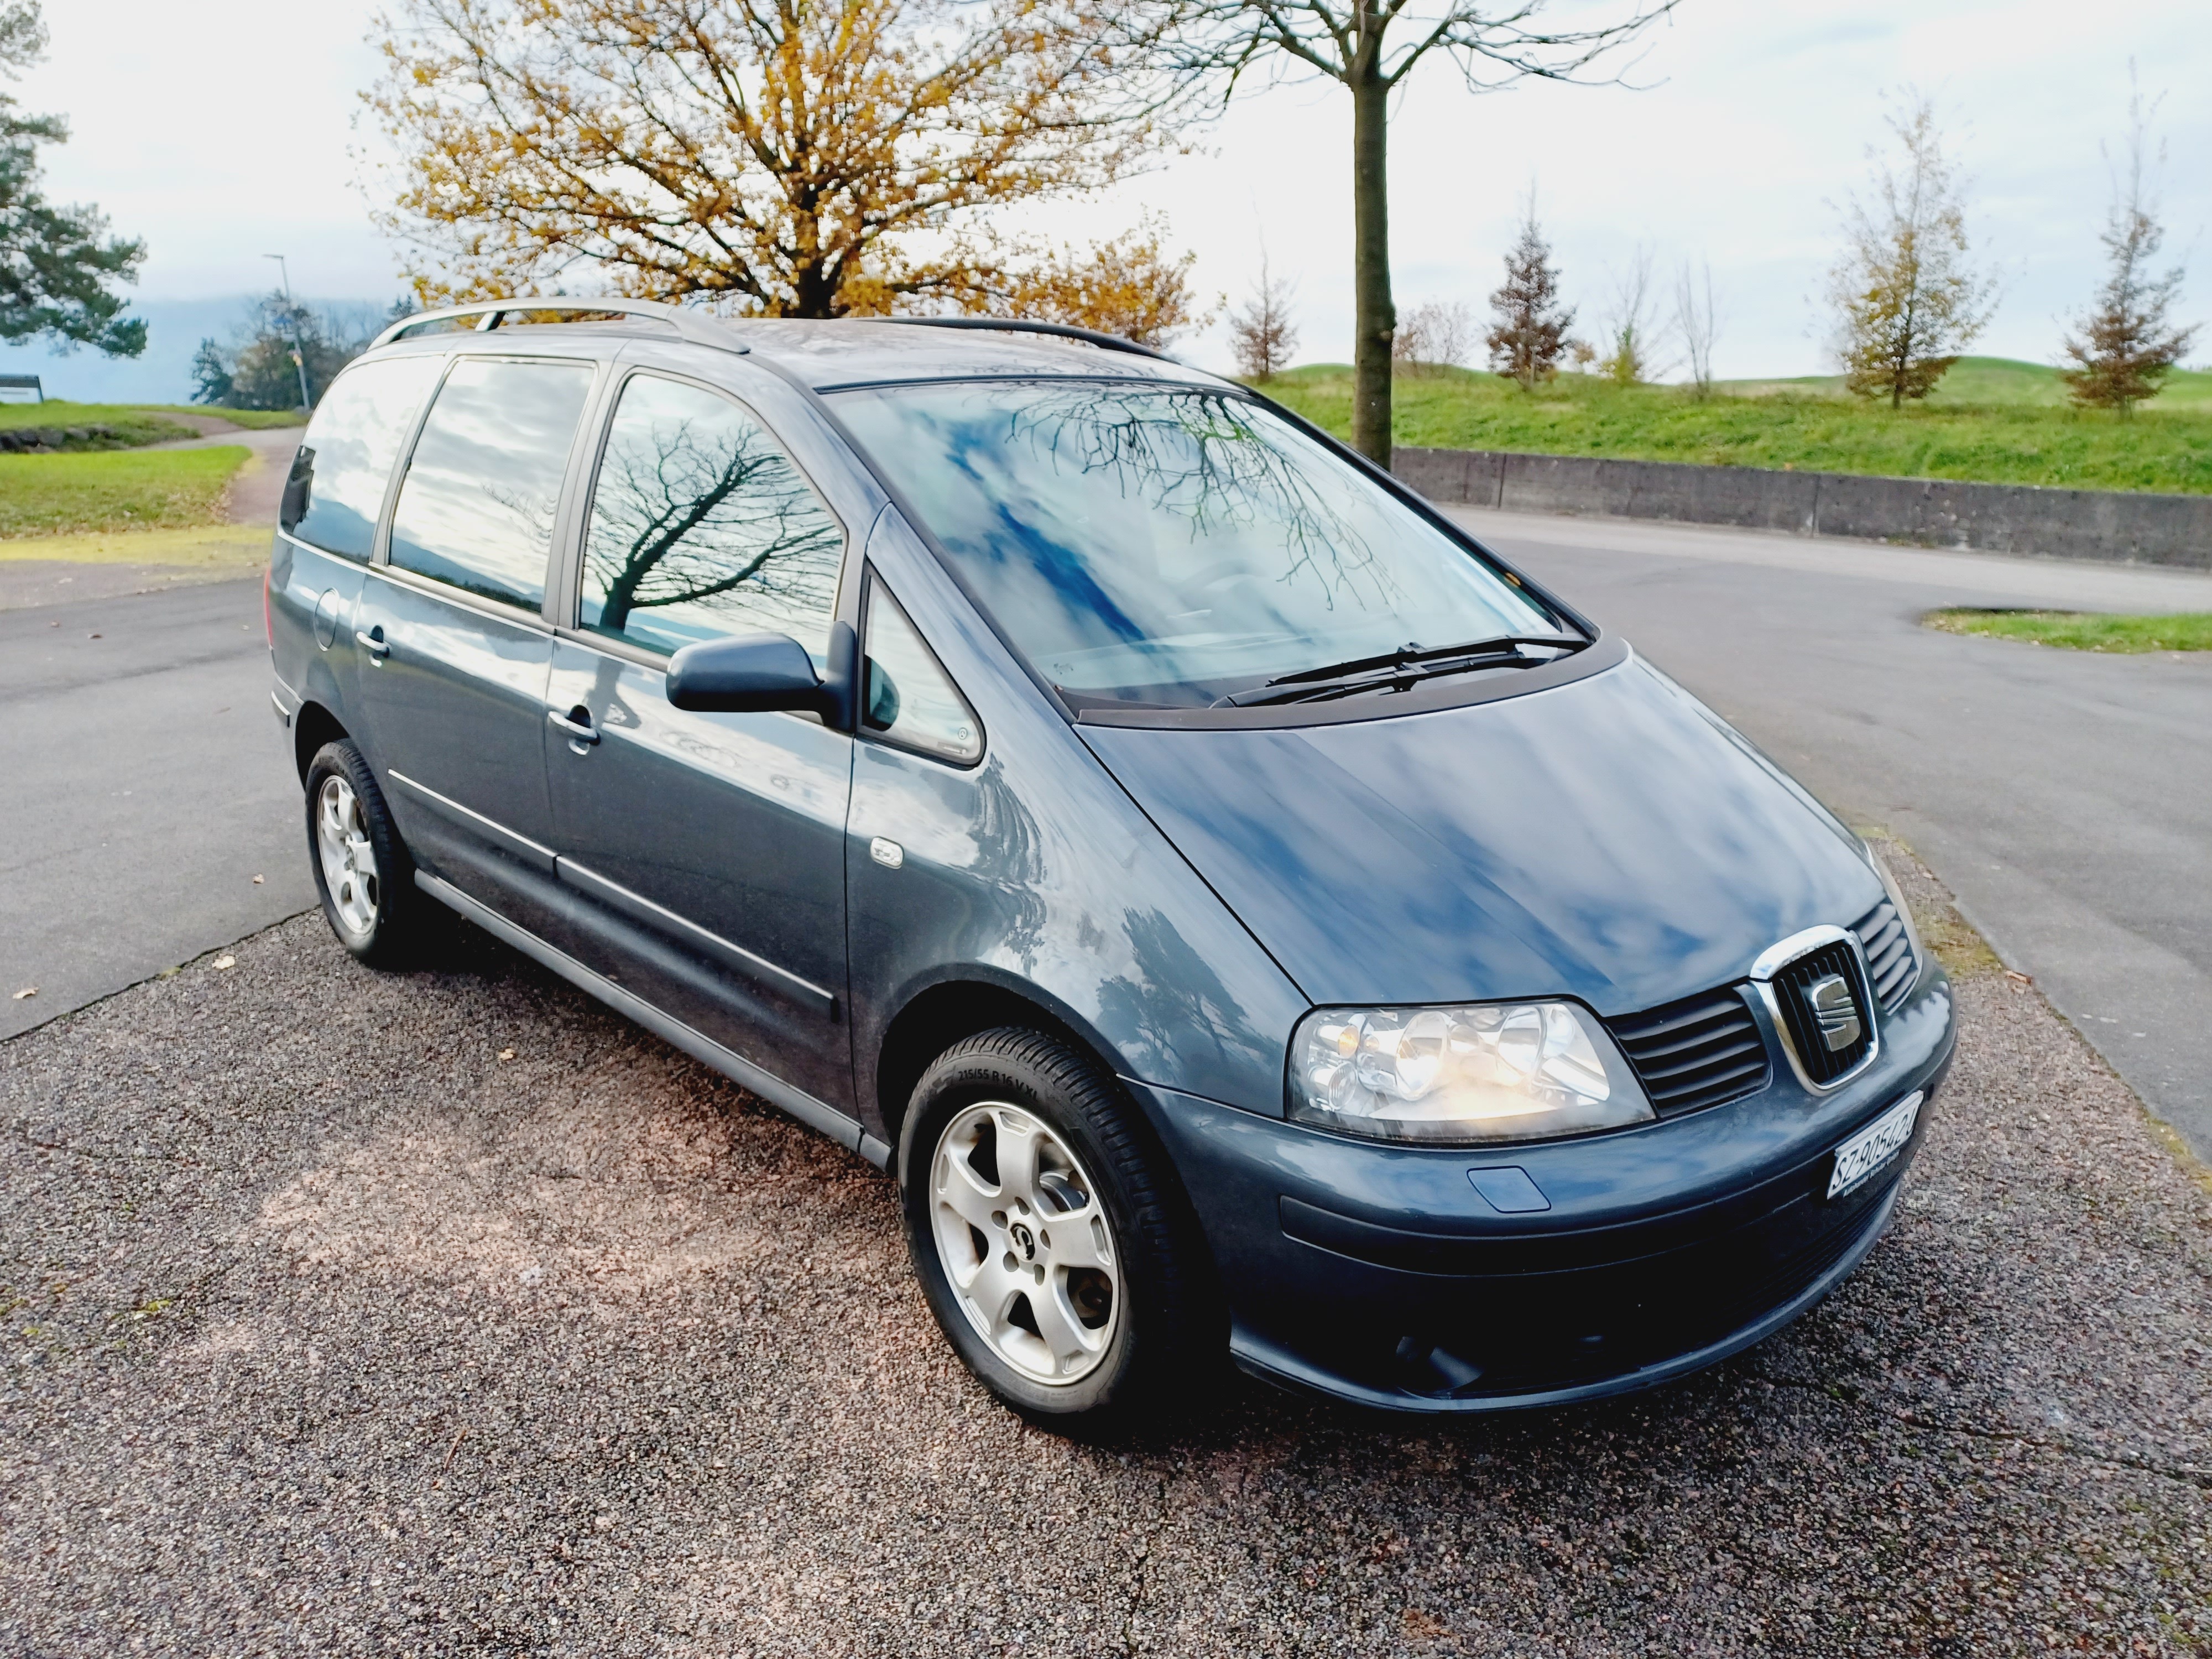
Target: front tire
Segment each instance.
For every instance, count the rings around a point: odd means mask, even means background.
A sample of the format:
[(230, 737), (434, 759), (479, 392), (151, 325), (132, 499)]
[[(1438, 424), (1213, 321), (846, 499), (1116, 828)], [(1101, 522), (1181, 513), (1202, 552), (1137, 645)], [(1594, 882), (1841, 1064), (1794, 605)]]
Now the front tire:
[(1117, 1423), (1157, 1408), (1203, 1355), (1205, 1322), (1198, 1316), (1196, 1249), (1180, 1219), (1176, 1187), (1141, 1121), (1096, 1061), (1061, 1041), (1022, 1028), (1004, 1028), (963, 1040), (932, 1064), (918, 1084), (902, 1129), (899, 1163), (905, 1231), (914, 1265), (939, 1326), (965, 1363), (1000, 1399), (1026, 1415), (1067, 1427)]
[(307, 829), (310, 860), (326, 920), (343, 945), (362, 962), (382, 969), (403, 963), (418, 940), (422, 900), (413, 886), (413, 866), (366, 759), (350, 738), (326, 744), (311, 762), (306, 781)]

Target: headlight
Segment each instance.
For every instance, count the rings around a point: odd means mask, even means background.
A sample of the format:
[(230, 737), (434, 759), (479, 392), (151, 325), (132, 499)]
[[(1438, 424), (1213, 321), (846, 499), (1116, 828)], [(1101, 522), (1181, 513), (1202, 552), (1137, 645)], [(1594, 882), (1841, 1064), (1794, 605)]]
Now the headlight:
[(1290, 1114), (1295, 1119), (1366, 1137), (1432, 1143), (1465, 1144), (1553, 1137), (1651, 1121), (1656, 1115), (1609, 1036), (1594, 1018), (1571, 1004), (1556, 1001), (1466, 1005), (1424, 1008), (1322, 1009), (1306, 1016), (1292, 1036)]
[(1928, 963), (1910, 907), (1897, 881), (1880, 853), (1869, 848), (1869, 859), (1899, 915), (1912, 956), (1913, 971), (1906, 989), (1916, 984), (1923, 974)]

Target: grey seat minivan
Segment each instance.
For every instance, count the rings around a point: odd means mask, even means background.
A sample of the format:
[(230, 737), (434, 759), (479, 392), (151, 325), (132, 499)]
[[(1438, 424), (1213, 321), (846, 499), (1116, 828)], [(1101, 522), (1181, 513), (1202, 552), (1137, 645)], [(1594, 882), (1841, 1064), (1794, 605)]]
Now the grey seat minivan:
[(1553, 1403), (1653, 1385), (1759, 1341), (1827, 1294), (1881, 1237), (1954, 1048), (1952, 1000), (1887, 872), (1833, 817), (1624, 641), (1514, 571), (1386, 475), (1250, 391), (1117, 339), (1045, 325), (879, 321), (728, 323), (647, 302), (529, 301), (468, 305), (395, 325), (325, 395), (289, 474), (268, 582), (276, 702), (306, 792), (307, 846), (332, 930), (370, 964), (428, 949), (437, 907), (454, 912), (896, 1176), (914, 1267), (946, 1338), (1000, 1398), (1039, 1418), (1115, 1417), (1192, 1394), (1224, 1354), (1257, 1376), (1372, 1406), (1448, 1413)]

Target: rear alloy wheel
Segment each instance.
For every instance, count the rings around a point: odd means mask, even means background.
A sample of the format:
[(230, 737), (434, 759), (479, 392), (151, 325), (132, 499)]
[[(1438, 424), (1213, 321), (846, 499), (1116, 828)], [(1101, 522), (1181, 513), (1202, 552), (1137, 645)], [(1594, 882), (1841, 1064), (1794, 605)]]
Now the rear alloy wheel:
[(424, 902), (413, 889), (413, 866), (364, 757), (349, 738), (325, 744), (311, 763), (306, 781), (307, 823), (311, 862), (326, 919), (333, 932), (351, 953), (370, 964), (386, 968), (402, 963), (415, 943)]
[(1085, 1052), (1037, 1031), (1009, 1026), (963, 1040), (931, 1064), (915, 1087), (902, 1124), (897, 1164), (909, 1255), (940, 1328), (970, 1369), (1005, 1401), (1034, 1419), (1087, 1430), (1119, 1424), (1167, 1401), (1203, 1394), (1195, 1370), (1222, 1356), (1224, 1344), (1199, 1286), (1212, 1282), (1188, 1204), (1146, 1122), (1112, 1077)]
[(338, 928), (345, 936), (365, 937), (374, 933), (380, 905), (380, 878), (358, 795), (342, 772), (323, 777), (314, 807), (318, 850), (324, 881)]

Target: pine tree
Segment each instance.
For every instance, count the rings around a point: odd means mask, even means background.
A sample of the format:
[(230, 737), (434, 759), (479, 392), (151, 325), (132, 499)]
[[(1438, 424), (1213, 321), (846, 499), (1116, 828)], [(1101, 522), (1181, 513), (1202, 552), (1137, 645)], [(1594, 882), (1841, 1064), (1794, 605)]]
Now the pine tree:
[(1559, 361), (1570, 346), (1567, 331), (1573, 325), (1574, 312), (1559, 304), (1559, 276), (1536, 216), (1534, 191), (1528, 198), (1518, 240), (1505, 258), (1506, 280), (1489, 298), (1496, 322), (1486, 337), (1492, 369), (1532, 392), (1538, 382), (1554, 379)]
[(2198, 329), (2173, 323), (2168, 315), (2184, 280), (2184, 268), (2178, 264), (2155, 277), (2150, 268), (2164, 240), (2156, 203), (2146, 194), (2144, 177), (2144, 118), (2139, 96), (2130, 103), (2131, 134), (2125, 176), (2115, 176), (2114, 199), (2101, 240), (2106, 251), (2109, 268), (2094, 307), (2063, 340), (2063, 350), (2079, 367), (2062, 373), (2074, 400), (2081, 405), (2112, 409), (2124, 419), (2135, 404), (2157, 395), (2166, 374), (2187, 351)]
[(1290, 319), (1290, 307), (1295, 291), (1295, 283), (1273, 279), (1267, 253), (1262, 246), (1260, 276), (1247, 306), (1232, 309), (1229, 319), (1232, 351), (1241, 374), (1265, 382), (1286, 366), (1298, 343), (1298, 331)]
[(1970, 269), (1965, 223), (1964, 185), (1945, 157), (1931, 100), (1913, 92), (1889, 124), (1904, 152), (1902, 167), (1877, 164), (1872, 206), (1852, 202), (1847, 223), (1848, 248), (1830, 275), (1831, 297), (1838, 310), (1846, 389), (1863, 396), (1887, 396), (1894, 410), (1908, 398), (1924, 398), (1986, 323), (1992, 308), (1993, 284)]
[[(67, 141), (68, 125), (58, 117), (20, 114), (14, 98), (0, 93), (0, 341), (13, 343), (46, 336), (67, 349), (85, 343), (112, 356), (136, 357), (145, 349), (145, 321), (124, 316), (126, 303), (112, 285), (133, 281), (146, 252), (143, 242), (110, 238), (106, 219), (90, 205), (56, 206), (40, 191), (40, 146)], [(0, 0), (0, 77), (13, 79), (42, 56), (47, 40), (37, 0)]]

